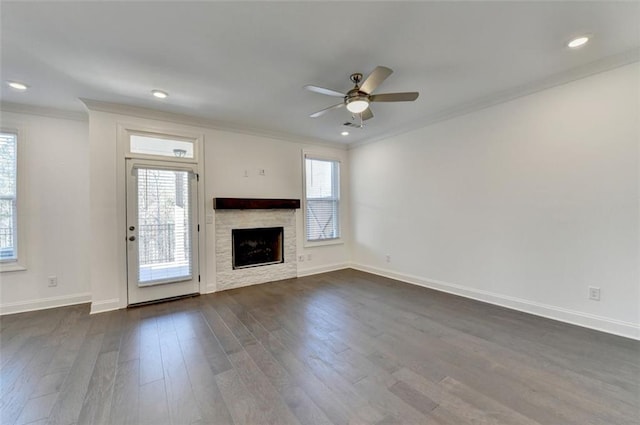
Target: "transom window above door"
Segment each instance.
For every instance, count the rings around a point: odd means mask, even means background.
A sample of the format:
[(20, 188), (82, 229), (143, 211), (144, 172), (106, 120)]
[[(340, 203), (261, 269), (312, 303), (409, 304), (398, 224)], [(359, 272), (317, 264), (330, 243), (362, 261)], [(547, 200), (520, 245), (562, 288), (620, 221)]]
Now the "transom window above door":
[(131, 134), (129, 140), (129, 152), (138, 156), (147, 156), (162, 157), (176, 159), (195, 159), (195, 140), (176, 138), (151, 134)]

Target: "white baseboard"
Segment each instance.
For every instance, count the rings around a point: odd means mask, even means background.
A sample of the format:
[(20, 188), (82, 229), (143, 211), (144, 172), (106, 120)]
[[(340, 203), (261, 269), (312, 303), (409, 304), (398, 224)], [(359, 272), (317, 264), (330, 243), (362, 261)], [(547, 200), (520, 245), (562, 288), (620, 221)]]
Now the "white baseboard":
[(18, 313), (52, 308), (87, 303), (91, 301), (91, 293), (79, 293), (70, 295), (46, 298), (36, 300), (8, 303), (0, 305), (0, 315), (5, 315)]
[(91, 309), (90, 314), (93, 314), (106, 312), (121, 309), (120, 303), (120, 299), (107, 299), (109, 300), (95, 301), (91, 302)]
[(535, 315), (600, 331), (637, 340), (640, 340), (640, 324), (616, 320), (604, 317), (523, 299), (476, 289), (456, 284), (425, 278), (360, 264), (351, 264), (351, 268), (412, 284), (492, 304)]
[(208, 283), (207, 285), (206, 283), (205, 292), (204, 290), (203, 294), (213, 293), (216, 292), (217, 288), (215, 283)]
[(340, 270), (352, 267), (350, 263), (345, 262), (343, 263), (337, 263), (326, 265), (308, 268), (302, 270), (298, 269), (298, 273), (297, 276), (300, 277), (308, 276), (317, 274), (339, 270)]

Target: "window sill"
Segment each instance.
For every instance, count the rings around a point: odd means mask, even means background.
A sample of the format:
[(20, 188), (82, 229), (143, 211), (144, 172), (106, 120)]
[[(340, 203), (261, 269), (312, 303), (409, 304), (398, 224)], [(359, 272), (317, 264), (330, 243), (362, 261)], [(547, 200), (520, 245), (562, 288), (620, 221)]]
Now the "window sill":
[(321, 246), (342, 245), (344, 244), (344, 240), (340, 238), (335, 238), (337, 239), (333, 239), (314, 241), (305, 241), (303, 245), (305, 249), (306, 248), (309, 248)]
[(6, 272), (21, 271), (27, 270), (28, 269), (24, 266), (16, 262), (10, 262), (8, 263), (0, 263), (0, 273)]

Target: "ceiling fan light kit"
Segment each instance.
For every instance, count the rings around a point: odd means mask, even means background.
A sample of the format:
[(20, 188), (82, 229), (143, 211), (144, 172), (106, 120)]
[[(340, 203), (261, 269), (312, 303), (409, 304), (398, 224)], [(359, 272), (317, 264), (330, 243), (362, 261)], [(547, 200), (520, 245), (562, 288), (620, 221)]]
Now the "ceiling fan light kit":
[(369, 99), (364, 96), (359, 96), (347, 99), (346, 100), (346, 108), (351, 112), (355, 114), (361, 113), (369, 107)]
[[(311, 114), (310, 117), (315, 118), (319, 117), (331, 110), (345, 106), (347, 110), (353, 114), (360, 114), (361, 121), (373, 118), (373, 114), (370, 108), (370, 103), (375, 102), (392, 102), (415, 101), (419, 95), (419, 92), (390, 93), (374, 95), (370, 94), (393, 72), (389, 67), (377, 66), (372, 72), (360, 85), (363, 75), (359, 73), (355, 73), (350, 76), (350, 80), (354, 83), (354, 87), (345, 94), (337, 91), (312, 85), (308, 85), (304, 87), (307, 90), (317, 93), (330, 96), (343, 98), (342, 102)], [(359, 127), (363, 127), (362, 122)]]

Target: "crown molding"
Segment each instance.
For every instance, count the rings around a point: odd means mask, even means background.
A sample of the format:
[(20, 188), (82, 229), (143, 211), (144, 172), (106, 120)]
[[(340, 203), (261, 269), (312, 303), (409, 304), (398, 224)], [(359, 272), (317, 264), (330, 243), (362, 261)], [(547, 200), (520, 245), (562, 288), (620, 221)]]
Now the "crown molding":
[(360, 142), (354, 142), (348, 145), (349, 150), (362, 146), (380, 141), (419, 129), (427, 127), (433, 124), (468, 114), (522, 97), (588, 77), (597, 74), (635, 63), (640, 61), (640, 48), (635, 48), (625, 52), (607, 57), (530, 83), (506, 90), (451, 108), (433, 113), (411, 123)]
[(274, 139), (282, 141), (311, 145), (317, 145), (325, 147), (331, 147), (343, 150), (347, 149), (348, 145), (311, 138), (303, 138), (284, 133), (268, 131), (263, 129), (241, 126), (211, 119), (196, 117), (184, 114), (175, 113), (135, 106), (106, 102), (90, 99), (80, 98), (88, 110), (130, 116), (147, 119), (171, 122), (177, 124), (193, 126), (211, 129)]
[(16, 113), (40, 116), (51, 118), (65, 119), (84, 122), (88, 121), (88, 114), (85, 112), (74, 111), (55, 108), (8, 102), (0, 102), (0, 110), (4, 112)]
[[(304, 138), (286, 133), (276, 132), (209, 119), (141, 107), (82, 98), (79, 99), (89, 111), (96, 111), (164, 121), (216, 130), (249, 135), (302, 144), (336, 148), (341, 150), (352, 149), (393, 137), (493, 106), (593, 75), (640, 61), (640, 48), (635, 48), (618, 54), (613, 55), (561, 73), (469, 102), (424, 116), (420, 119), (359, 142), (345, 143), (338, 143), (315, 138)], [(9, 102), (0, 102), (0, 111), (87, 122), (89, 118), (87, 112), (83, 112)]]

